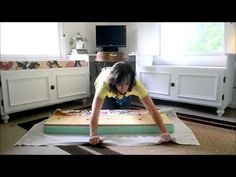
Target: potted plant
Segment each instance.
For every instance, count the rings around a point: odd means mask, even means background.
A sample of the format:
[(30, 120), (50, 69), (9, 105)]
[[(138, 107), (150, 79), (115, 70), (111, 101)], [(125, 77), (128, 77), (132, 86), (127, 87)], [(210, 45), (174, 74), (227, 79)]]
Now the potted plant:
[(84, 36), (83, 38), (82, 36), (78, 31), (74, 37), (70, 38), (70, 42), (69, 43), (72, 47), (72, 48), (76, 49), (74, 48), (79, 49), (84, 49), (84, 42), (87, 42), (87, 40)]

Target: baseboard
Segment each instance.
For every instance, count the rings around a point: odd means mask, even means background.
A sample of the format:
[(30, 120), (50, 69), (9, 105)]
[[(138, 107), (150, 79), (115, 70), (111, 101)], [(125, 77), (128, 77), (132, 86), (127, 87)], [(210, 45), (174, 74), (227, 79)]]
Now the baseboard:
[(82, 105), (75, 109), (91, 109), (92, 105), (93, 104), (85, 104), (87, 105)]

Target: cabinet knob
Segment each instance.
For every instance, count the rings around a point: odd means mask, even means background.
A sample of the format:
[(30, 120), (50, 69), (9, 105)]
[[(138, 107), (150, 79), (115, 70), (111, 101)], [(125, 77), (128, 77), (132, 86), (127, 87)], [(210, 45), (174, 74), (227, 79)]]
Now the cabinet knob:
[(52, 85), (50, 86), (51, 90), (54, 90), (56, 88), (54, 87), (56, 86)]
[(171, 83), (171, 85), (170, 83), (171, 87), (175, 87), (175, 83)]

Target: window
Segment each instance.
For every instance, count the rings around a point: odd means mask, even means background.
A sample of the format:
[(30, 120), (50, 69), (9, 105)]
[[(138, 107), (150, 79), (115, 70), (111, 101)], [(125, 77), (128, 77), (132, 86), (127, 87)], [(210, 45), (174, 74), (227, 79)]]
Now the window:
[(187, 55), (220, 54), (224, 54), (224, 23), (181, 23), (161, 23), (161, 56), (180, 56)]
[(1, 51), (2, 59), (7, 58), (22, 58), (20, 57), (27, 58), (32, 58), (36, 59), (41, 58), (61, 58), (63, 49), (62, 45), (62, 29), (58, 23), (28, 22), (29, 23), (23, 22), (8, 22), (6, 23), (1, 23)]

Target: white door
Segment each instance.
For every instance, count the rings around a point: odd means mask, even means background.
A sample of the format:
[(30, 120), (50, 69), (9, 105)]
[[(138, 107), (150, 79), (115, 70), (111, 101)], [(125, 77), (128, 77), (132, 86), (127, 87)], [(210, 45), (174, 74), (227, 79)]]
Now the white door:
[(138, 77), (147, 89), (149, 94), (152, 98), (163, 99), (171, 100), (172, 98), (172, 88), (170, 87), (172, 80), (172, 74), (170, 69), (165, 67), (151, 66), (143, 66), (145, 67), (141, 67), (138, 72)]
[(4, 113), (9, 113), (16, 112), (20, 110), (25, 110), (38, 107), (49, 103), (51, 97), (50, 86), (52, 82), (51, 72), (47, 70), (42, 69), (40, 70), (29, 70), (5, 71), (1, 71), (2, 91), (2, 93), (4, 105), (3, 107)]
[(89, 97), (90, 95), (90, 87), (89, 72), (88, 67), (77, 67), (73, 68), (63, 68), (55, 70), (53, 77), (54, 79), (53, 78), (54, 83), (53, 84), (55, 88), (55, 90), (54, 95), (55, 93), (54, 100), (55, 102), (59, 102), (75, 100), (77, 99)]
[(202, 105), (213, 106), (221, 106), (223, 101), (222, 98), (223, 94), (224, 74), (224, 70), (220, 69), (210, 68), (206, 69), (198, 68), (200, 69), (194, 68), (180, 68), (174, 73), (174, 77), (176, 77), (175, 82), (175, 92), (173, 92), (175, 99), (183, 102), (194, 103)]

